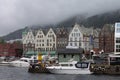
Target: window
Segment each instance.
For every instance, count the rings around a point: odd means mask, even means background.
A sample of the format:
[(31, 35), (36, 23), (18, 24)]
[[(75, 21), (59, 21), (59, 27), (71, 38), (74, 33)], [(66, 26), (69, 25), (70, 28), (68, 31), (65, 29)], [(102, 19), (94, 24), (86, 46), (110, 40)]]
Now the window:
[(48, 42), (49, 42), (48, 38), (47, 41)]
[(52, 31), (49, 32), (52, 33)]
[(38, 33), (41, 34), (41, 32)]
[(64, 53), (63, 57), (66, 58), (66, 55)]
[(77, 38), (75, 38), (75, 41), (77, 41)]
[(120, 33), (120, 28), (117, 28), (116, 33)]
[(72, 38), (70, 38), (70, 41), (72, 41)]
[(80, 37), (80, 32), (79, 35)]
[(74, 54), (72, 54), (71, 57), (72, 59), (74, 56)]
[(53, 43), (53, 47), (55, 47), (55, 43)]
[(75, 32), (79, 31), (77, 30), (79, 29), (74, 29)]
[(120, 38), (116, 38), (116, 43), (120, 43)]
[[(81, 46), (81, 42), (79, 42), (79, 46)], [(86, 43), (85, 45), (87, 45)]]
[(70, 43), (70, 46), (72, 46), (72, 43)]
[(120, 45), (116, 45), (116, 52), (120, 52)]
[(72, 35), (73, 37), (73, 32)]
[(68, 64), (61, 64), (61, 66), (68, 66)]
[(39, 39), (39, 34), (38, 37)]
[(77, 43), (74, 43), (75, 46), (77, 46)]
[(73, 64), (70, 64), (70, 66), (73, 66)]

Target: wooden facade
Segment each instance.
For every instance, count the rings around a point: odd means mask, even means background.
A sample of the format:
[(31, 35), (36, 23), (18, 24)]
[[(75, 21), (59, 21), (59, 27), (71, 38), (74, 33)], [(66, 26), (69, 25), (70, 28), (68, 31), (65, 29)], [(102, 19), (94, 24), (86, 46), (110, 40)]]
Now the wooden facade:
[(23, 52), (22, 48), (22, 44), (16, 43), (2, 43), (4, 44), (0, 44), (0, 56), (4, 56), (11, 57), (9, 56), (21, 57)]
[(100, 32), (99, 37), (99, 50), (103, 50), (105, 53), (114, 52), (114, 29), (113, 25), (107, 24), (105, 25), (104, 25)]
[(63, 28), (58, 28), (60, 29), (57, 29), (56, 33), (57, 39), (56, 46), (57, 44), (57, 49), (65, 49), (68, 44), (68, 33), (67, 29)]

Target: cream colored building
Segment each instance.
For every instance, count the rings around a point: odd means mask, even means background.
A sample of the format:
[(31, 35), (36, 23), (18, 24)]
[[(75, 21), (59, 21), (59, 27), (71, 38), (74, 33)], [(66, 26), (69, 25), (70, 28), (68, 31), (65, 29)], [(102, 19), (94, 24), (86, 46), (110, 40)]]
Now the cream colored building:
[(35, 38), (35, 49), (38, 51), (45, 50), (46, 46), (45, 45), (45, 41), (46, 37), (42, 29), (38, 30), (36, 35)]
[(34, 44), (35, 42), (35, 38), (32, 30), (27, 31), (29, 32), (24, 32), (22, 36), (23, 45), (24, 44), (28, 44), (29, 43)]
[(50, 30), (43, 30), (45, 29), (41, 30), (43, 29), (38, 30), (36, 35), (35, 38), (35, 49), (38, 51), (52, 51), (56, 50), (56, 35), (52, 28), (48, 29)]
[(45, 39), (45, 43), (46, 51), (52, 51), (56, 50), (56, 35), (52, 28), (51, 27), (46, 35)]

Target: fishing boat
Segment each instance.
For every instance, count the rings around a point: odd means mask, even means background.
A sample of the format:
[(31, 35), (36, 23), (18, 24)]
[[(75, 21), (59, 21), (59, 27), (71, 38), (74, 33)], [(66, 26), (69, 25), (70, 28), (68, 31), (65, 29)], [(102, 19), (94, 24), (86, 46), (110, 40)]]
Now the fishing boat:
[(91, 74), (90, 69), (89, 71), (90, 63), (88, 62), (81, 62), (73, 61), (71, 62), (62, 62), (56, 65), (46, 67), (49, 71), (50, 73), (59, 74)]
[(120, 55), (113, 54), (109, 54), (107, 58), (107, 63), (106, 61), (102, 61), (102, 63), (99, 63), (91, 64), (90, 69), (90, 71), (94, 73), (95, 74), (113, 74), (111, 75), (115, 74), (119, 74), (120, 76)]

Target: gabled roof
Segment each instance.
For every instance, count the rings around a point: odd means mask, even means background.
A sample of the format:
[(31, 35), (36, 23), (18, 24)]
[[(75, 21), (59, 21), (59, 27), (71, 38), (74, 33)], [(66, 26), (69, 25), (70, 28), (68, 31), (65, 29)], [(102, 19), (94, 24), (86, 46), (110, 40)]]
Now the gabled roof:
[(75, 24), (74, 27), (78, 27), (80, 31), (82, 34), (87, 36), (91, 35), (98, 36), (99, 32), (98, 29), (94, 29), (93, 27), (89, 28), (84, 27), (83, 25)]
[(64, 38), (64, 37), (67, 38), (68, 36), (68, 32), (67, 28), (61, 27), (63, 28), (58, 28), (56, 29), (56, 33), (57, 37)]

